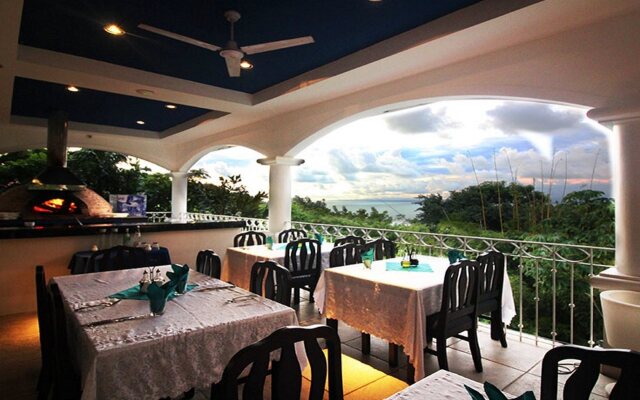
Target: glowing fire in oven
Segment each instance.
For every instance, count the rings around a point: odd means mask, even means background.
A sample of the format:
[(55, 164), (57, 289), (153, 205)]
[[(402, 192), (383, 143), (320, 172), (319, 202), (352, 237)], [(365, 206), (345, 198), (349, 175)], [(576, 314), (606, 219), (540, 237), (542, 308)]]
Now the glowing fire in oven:
[(66, 199), (58, 198), (52, 198), (54, 199), (49, 199), (38, 204), (33, 206), (33, 211), (37, 213), (56, 214), (75, 214), (78, 208), (74, 201)]

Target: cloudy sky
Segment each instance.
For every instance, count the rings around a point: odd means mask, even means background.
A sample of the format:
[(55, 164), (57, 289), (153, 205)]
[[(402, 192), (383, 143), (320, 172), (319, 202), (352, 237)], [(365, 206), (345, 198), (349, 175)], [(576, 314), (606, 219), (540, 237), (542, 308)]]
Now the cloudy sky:
[[(414, 199), (418, 194), (437, 193), (445, 194), (476, 183), (476, 174), (479, 182), (500, 180), (534, 184), (539, 191), (543, 181), (546, 194), (551, 183), (551, 194), (554, 199), (560, 199), (563, 193), (586, 188), (601, 190), (610, 195), (610, 173), (607, 130), (587, 118), (584, 109), (540, 103), (488, 100), (463, 100), (442, 102), (363, 119), (341, 127), (314, 142), (297, 156), (306, 161), (300, 167), (294, 167), (292, 189), (293, 194), (328, 200), (355, 199)], [(268, 168), (255, 163), (261, 154), (245, 148), (231, 148), (208, 154), (193, 167), (206, 169), (215, 181), (219, 175), (240, 174), (250, 192), (268, 189)]]

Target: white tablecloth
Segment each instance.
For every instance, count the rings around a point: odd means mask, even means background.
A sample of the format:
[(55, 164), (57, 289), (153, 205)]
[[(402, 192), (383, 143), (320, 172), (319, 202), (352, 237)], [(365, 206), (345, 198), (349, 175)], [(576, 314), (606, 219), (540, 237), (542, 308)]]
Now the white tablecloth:
[[(387, 398), (386, 400), (422, 399), (435, 400), (469, 399), (471, 398), (464, 386), (466, 385), (485, 395), (483, 385), (464, 377), (445, 370), (438, 370), (438, 371), (419, 381), (397, 393)], [(511, 395), (505, 393), (510, 399)]]
[[(415, 381), (424, 378), (424, 349), (427, 343), (426, 334), (426, 316), (438, 312), (441, 306), (442, 288), (445, 272), (449, 265), (448, 259), (444, 257), (435, 257), (419, 256), (420, 264), (430, 265), (434, 272), (398, 271), (386, 271), (386, 261), (375, 261), (371, 270), (366, 270), (362, 264), (327, 269), (323, 271), (314, 294), (317, 307), (326, 317), (342, 321), (358, 329), (404, 347), (404, 351), (415, 368)], [(505, 273), (502, 302), (503, 310), (503, 322), (508, 324), (516, 312), (510, 283)], [(400, 261), (398, 258), (388, 261)]]
[[(220, 380), (225, 366), (237, 351), (267, 336), (280, 327), (297, 324), (297, 318), (293, 309), (263, 298), (226, 304), (226, 300), (248, 293), (238, 288), (186, 293), (168, 302), (163, 315), (146, 319), (89, 327), (80, 326), (91, 322), (126, 316), (135, 316), (149, 313), (149, 301), (123, 300), (110, 307), (71, 311), (74, 305), (103, 298), (137, 284), (143, 272), (139, 269), (52, 278), (60, 287), (68, 317), (71, 346), (81, 374), (83, 389), (83, 399), (156, 399), (167, 396), (175, 397), (193, 387), (205, 388)], [(219, 281), (192, 270), (189, 281), (203, 285), (221, 284)], [(162, 267), (163, 274), (169, 267)]]
[[(271, 260), (283, 266), (284, 264), (286, 243), (276, 243), (270, 251), (265, 245), (227, 248), (226, 256), (223, 262), (222, 275), (222, 279), (233, 283), (242, 288), (249, 289), (251, 269), (255, 262)], [(329, 257), (330, 251), (334, 248), (333, 243), (323, 243), (321, 249), (321, 263), (323, 269), (329, 267)]]

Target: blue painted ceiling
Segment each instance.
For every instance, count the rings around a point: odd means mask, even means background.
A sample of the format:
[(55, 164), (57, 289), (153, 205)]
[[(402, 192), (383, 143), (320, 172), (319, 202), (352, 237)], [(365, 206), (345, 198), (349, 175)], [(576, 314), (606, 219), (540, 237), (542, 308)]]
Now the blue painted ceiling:
[[(250, 93), (254, 93), (465, 7), (480, 0), (383, 0), (379, 2), (364, 0), (185, 0), (178, 1), (162, 0), (25, 0), (20, 35), (20, 44), (61, 52), (206, 84)], [(248, 56), (255, 66), (253, 70), (242, 71), (242, 77), (232, 78), (227, 76), (224, 59), (214, 52), (147, 32), (136, 27), (143, 23), (221, 46), (229, 39), (229, 26), (223, 15), (228, 9), (235, 9), (243, 15), (236, 25), (236, 39), (240, 46), (249, 45), (309, 35), (314, 37), (316, 43)], [(115, 37), (104, 32), (103, 25), (111, 22), (119, 24), (127, 33), (124, 37)]]
[[(54, 110), (62, 110), (67, 112), (70, 121), (160, 132), (208, 113), (212, 113), (208, 118), (215, 118), (227, 114), (204, 109), (176, 104), (176, 109), (169, 109), (165, 107), (167, 103), (148, 99), (103, 92), (82, 88), (77, 92), (71, 92), (67, 90), (67, 86), (58, 84), (17, 77), (14, 81), (14, 91), (12, 101), (12, 115), (47, 119)], [(137, 124), (138, 120), (145, 121), (144, 125)]]
[[(24, 0), (19, 44), (97, 60), (141, 70), (252, 94), (470, 5), (480, 0), (383, 0), (379, 2), (363, 0), (190, 0)], [(52, 109), (61, 109), (67, 112), (71, 121), (160, 132), (208, 113), (211, 118), (223, 116), (224, 112), (180, 105), (174, 110), (167, 110), (163, 102), (82, 88), (78, 93), (68, 92), (64, 85), (16, 77), (12, 101), (12, 115), (47, 118)], [(239, 11), (243, 16), (236, 24), (236, 40), (240, 46), (256, 44), (311, 35), (316, 43), (247, 56), (255, 67), (236, 78), (228, 77), (224, 59), (217, 53), (139, 29), (138, 25), (142, 23), (221, 46), (229, 39), (229, 25), (223, 13), (231, 9)], [(118, 37), (106, 33), (102, 27), (110, 22), (124, 27), (126, 35)], [(139, 120), (145, 121), (144, 125), (135, 124)]]

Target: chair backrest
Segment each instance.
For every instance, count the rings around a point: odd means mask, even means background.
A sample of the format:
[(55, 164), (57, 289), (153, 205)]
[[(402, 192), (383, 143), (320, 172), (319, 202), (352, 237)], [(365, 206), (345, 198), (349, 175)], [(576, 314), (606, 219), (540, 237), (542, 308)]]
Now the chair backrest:
[(262, 245), (266, 243), (266, 235), (264, 232), (254, 231), (247, 231), (239, 234), (234, 237), (234, 247), (249, 246), (258, 245)]
[(89, 272), (97, 272), (117, 270), (132, 268), (145, 267), (148, 263), (146, 257), (146, 253), (144, 248), (124, 246), (115, 246), (111, 248), (95, 252), (92, 255), (89, 260), (87, 270)]
[[(314, 325), (306, 327), (292, 326), (280, 328), (264, 339), (237, 352), (227, 364), (220, 382), (212, 386), (211, 399), (238, 400), (238, 384), (243, 382), (242, 399), (263, 400), (264, 385), (266, 377), (269, 373), (269, 364), (272, 360), (274, 351), (280, 350), (280, 360), (272, 362), (271, 374), (272, 378), (271, 391), (271, 399), (294, 399), (303, 398), (311, 400), (323, 400), (325, 383), (328, 374), (330, 400), (343, 400), (340, 339), (334, 329), (324, 325)], [(311, 371), (311, 382), (308, 397), (301, 393), (302, 376), (294, 345), (298, 342), (304, 342), (304, 346)], [(317, 339), (324, 339), (329, 354), (326, 359)], [(250, 364), (251, 368), (245, 379), (239, 377)]]
[(355, 264), (359, 262), (357, 249), (357, 245), (353, 243), (350, 243), (338, 246), (337, 246), (332, 249), (329, 256), (329, 266), (330, 268), (347, 265)]
[(392, 258), (396, 257), (396, 246), (394, 242), (389, 240), (383, 239), (377, 239), (377, 240), (367, 243), (358, 247), (358, 257), (360, 260), (360, 255), (365, 252), (372, 248), (374, 249), (374, 260), (380, 260)]
[(48, 368), (53, 361), (54, 339), (53, 313), (50, 294), (46, 286), (45, 272), (43, 266), (39, 265), (35, 269), (36, 301), (37, 299), (37, 313), (39, 328), (41, 355), (43, 368)]
[[(454, 334), (469, 329), (468, 327), (477, 324), (476, 304), (478, 289), (478, 265), (477, 261), (464, 260), (449, 266), (445, 274), (443, 285), (441, 308), (438, 317), (440, 326), (447, 336), (450, 333)], [(454, 333), (449, 330), (463, 328)]]
[(549, 350), (543, 358), (541, 388), (541, 400), (555, 400), (557, 395), (558, 371), (558, 363), (564, 359), (580, 360), (579, 366), (572, 374), (564, 384), (563, 395), (564, 400), (590, 399), (590, 394), (599, 376), (601, 364), (621, 368), (621, 374), (609, 397), (610, 400), (637, 399), (640, 394), (640, 353), (635, 351), (618, 349), (599, 349), (573, 345), (564, 345)]
[(221, 278), (221, 258), (212, 250), (208, 249), (206, 250), (202, 250), (198, 252), (196, 260), (196, 271), (210, 276), (219, 279)]
[(477, 257), (478, 267), (478, 281), (479, 279), (478, 300), (479, 303), (491, 299), (497, 299), (501, 302), (505, 267), (505, 258), (503, 254), (497, 251), (492, 250)]
[(321, 246), (318, 240), (310, 239), (300, 239), (288, 243), (285, 250), (285, 258), (284, 265), (290, 272), (293, 278), (300, 275), (315, 275), (319, 276), (321, 272)]
[(281, 243), (286, 243), (292, 241), (298, 240), (303, 238), (307, 238), (307, 234), (304, 230), (296, 229), (289, 229), (287, 230), (281, 231), (278, 235), (278, 242)]
[(366, 242), (364, 238), (356, 236), (346, 236), (342, 238), (340, 238), (335, 240), (334, 245), (335, 246), (340, 246), (346, 244), (364, 245)]
[(54, 354), (55, 358), (54, 379), (54, 390), (53, 399), (79, 399), (81, 391), (79, 374), (76, 371), (70, 356), (71, 352), (69, 346), (66, 316), (61, 294), (58, 285), (54, 282), (49, 286), (51, 294), (54, 324)]
[(290, 307), (291, 299), (291, 288), (289, 283), (291, 278), (291, 274), (287, 269), (273, 261), (266, 261), (262, 262), (256, 262), (252, 267), (250, 279), (250, 291), (259, 295), (276, 301)]

